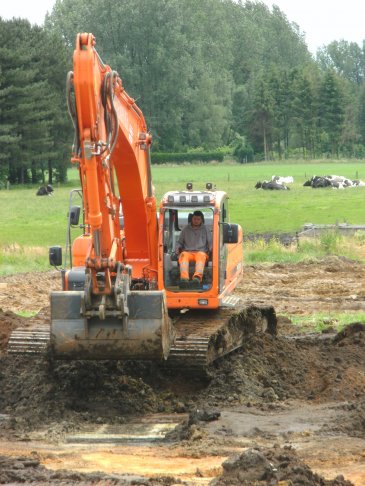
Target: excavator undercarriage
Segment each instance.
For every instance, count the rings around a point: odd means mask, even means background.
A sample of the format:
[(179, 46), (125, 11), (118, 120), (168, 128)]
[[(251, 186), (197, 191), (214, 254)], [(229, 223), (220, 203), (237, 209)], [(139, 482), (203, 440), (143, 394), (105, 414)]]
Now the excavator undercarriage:
[[(55, 292), (52, 296), (52, 332), (48, 326), (19, 329), (13, 332), (9, 340), (7, 350), (11, 354), (48, 355), (57, 359), (117, 359), (150, 360), (161, 364), (164, 370), (174, 372), (193, 372), (195, 376), (205, 376), (211, 364), (216, 360), (241, 347), (252, 335), (266, 332), (276, 336), (277, 324), (275, 309), (271, 306), (239, 305), (235, 308), (225, 308), (207, 311), (196, 310), (183, 314), (174, 314), (161, 329), (160, 322), (161, 312), (160, 307), (163, 303), (158, 295), (147, 292), (150, 296), (147, 301), (141, 296), (142, 302), (135, 301), (136, 306), (131, 305), (131, 321), (127, 324), (122, 324), (113, 318), (107, 319), (102, 327), (97, 317), (94, 326), (92, 320), (80, 319), (81, 292), (71, 292), (71, 301), (68, 297), (69, 292)], [(148, 304), (143, 315), (141, 303)], [(167, 357), (165, 351), (170, 348)], [(149, 322), (145, 325), (144, 319)], [(62, 314), (58, 315), (62, 308)], [(136, 298), (132, 297), (131, 302)]]

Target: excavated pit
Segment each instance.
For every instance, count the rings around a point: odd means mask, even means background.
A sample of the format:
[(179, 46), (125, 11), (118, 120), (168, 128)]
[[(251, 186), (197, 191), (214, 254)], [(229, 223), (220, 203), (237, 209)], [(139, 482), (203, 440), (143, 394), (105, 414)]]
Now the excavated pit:
[[(186, 374), (167, 374), (153, 363), (102, 361), (51, 362), (46, 356), (35, 357), (7, 355), (6, 347), (11, 331), (21, 326), (37, 326), (49, 323), (48, 292), (61, 288), (57, 272), (33, 275), (15, 275), (0, 279), (0, 483), (73, 484), (252, 484), (365, 485), (365, 325), (355, 318), (359, 312), (365, 312), (365, 265), (334, 258), (319, 263), (284, 265), (261, 265), (245, 267), (245, 279), (237, 292), (248, 305), (273, 305), (278, 316), (278, 335), (260, 334), (249, 338), (242, 348), (211, 365), (209, 380)], [(328, 332), (303, 334), (290, 322), (293, 316), (308, 316), (315, 312), (328, 312)], [(165, 427), (163, 437), (147, 436), (142, 441), (133, 436), (134, 424), (166, 423), (166, 416), (177, 427)], [(355, 321), (338, 334), (331, 328), (337, 312), (354, 313)], [(17, 312), (36, 312), (33, 318), (20, 317)], [(113, 441), (111, 431), (118, 431), (120, 441)], [(90, 437), (85, 441), (70, 440), (70, 437)]]

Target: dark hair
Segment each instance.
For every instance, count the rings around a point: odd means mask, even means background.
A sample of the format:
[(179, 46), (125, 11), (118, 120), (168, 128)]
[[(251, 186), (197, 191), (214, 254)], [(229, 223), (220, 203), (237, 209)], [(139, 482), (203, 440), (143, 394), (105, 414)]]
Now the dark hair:
[(204, 221), (204, 216), (202, 212), (203, 211), (197, 210), (196, 210), (193, 212), (193, 216), (197, 216), (201, 217)]

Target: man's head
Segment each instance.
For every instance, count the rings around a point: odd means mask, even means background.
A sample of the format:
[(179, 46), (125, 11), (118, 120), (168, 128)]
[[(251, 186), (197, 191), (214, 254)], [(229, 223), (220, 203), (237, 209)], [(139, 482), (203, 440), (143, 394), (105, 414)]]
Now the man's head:
[(198, 228), (203, 223), (204, 219), (203, 213), (201, 211), (197, 210), (195, 211), (194, 211), (191, 222), (191, 226), (194, 228)]

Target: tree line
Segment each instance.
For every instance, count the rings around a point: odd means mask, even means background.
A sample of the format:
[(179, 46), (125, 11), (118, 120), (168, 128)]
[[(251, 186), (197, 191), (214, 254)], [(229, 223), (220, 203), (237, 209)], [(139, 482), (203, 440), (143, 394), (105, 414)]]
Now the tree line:
[(59, 180), (65, 180), (68, 162), (69, 140), (72, 135), (65, 111), (64, 92), (66, 66), (68, 59), (68, 52), (60, 38), (41, 28), (32, 26), (25, 20), (18, 19), (10, 21), (0, 21), (0, 140), (1, 144), (0, 159), (0, 182), (23, 183), (53, 182), (54, 176)]
[(77, 32), (92, 32), (96, 37), (96, 47), (102, 59), (119, 73), (128, 92), (142, 109), (153, 136), (153, 152), (210, 151), (229, 146), (240, 161), (295, 157), (311, 159), (325, 157), (363, 157), (365, 153), (365, 48), (345, 41), (335, 41), (319, 51), (315, 59), (309, 52), (299, 26), (289, 21), (284, 13), (275, 5), (271, 10), (261, 2), (222, 0), (57, 0), (53, 10), (46, 18), (44, 27), (33, 26), (21, 19), (0, 22), (0, 138), (2, 145), (0, 156), (0, 181), (8, 180), (13, 183), (65, 181), (73, 135), (65, 101), (65, 75), (72, 67), (72, 54)]

